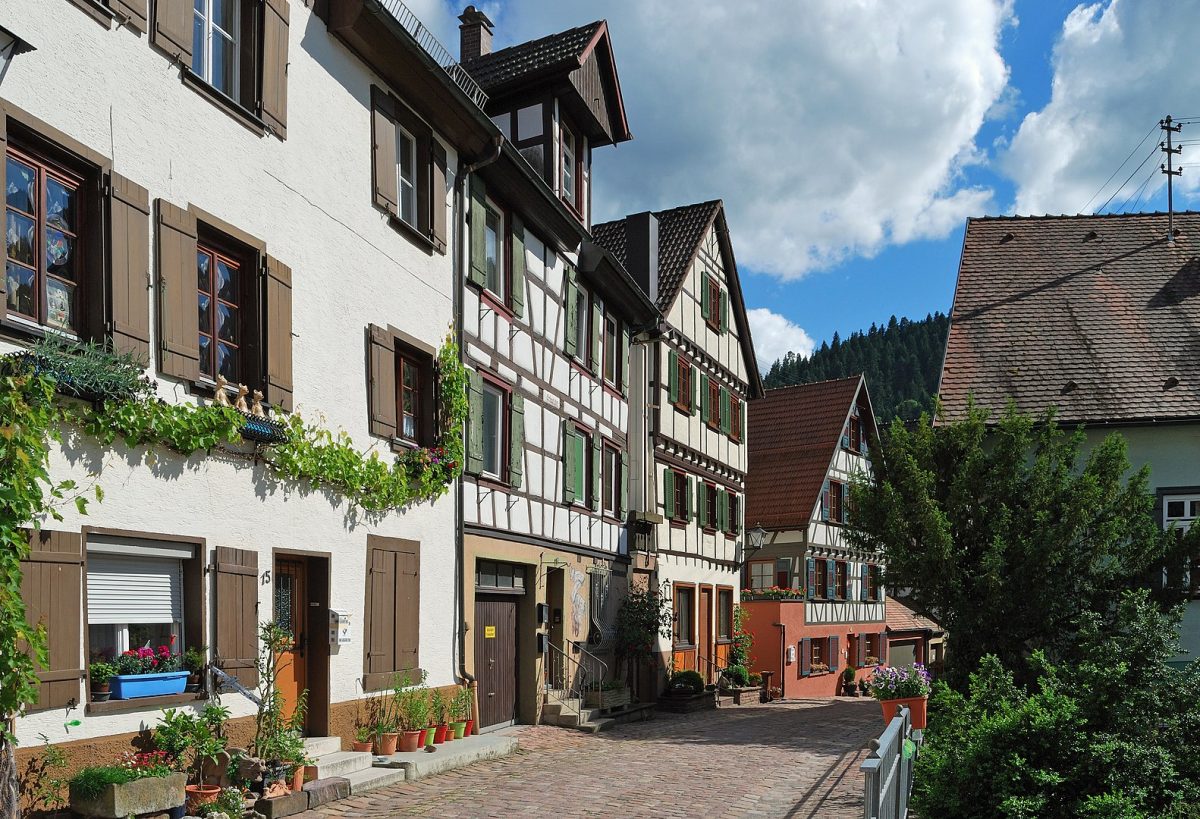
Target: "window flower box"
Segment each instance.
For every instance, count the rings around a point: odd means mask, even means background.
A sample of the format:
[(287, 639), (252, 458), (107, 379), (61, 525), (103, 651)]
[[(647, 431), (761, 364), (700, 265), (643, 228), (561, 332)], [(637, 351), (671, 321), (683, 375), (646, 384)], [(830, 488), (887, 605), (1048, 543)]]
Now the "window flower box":
[(630, 689), (622, 687), (597, 691), (586, 691), (585, 696), (585, 707), (590, 708), (609, 709), (629, 705), (631, 701)]
[(183, 693), (190, 673), (186, 670), (169, 672), (132, 675), (116, 675), (110, 678), (111, 700), (122, 700)]
[(186, 774), (174, 773), (166, 777), (150, 776), (119, 784), (109, 784), (96, 796), (86, 799), (72, 788), (70, 796), (70, 805), (73, 812), (81, 816), (96, 817), (103, 819), (121, 819), (128, 816), (165, 813), (184, 805)]

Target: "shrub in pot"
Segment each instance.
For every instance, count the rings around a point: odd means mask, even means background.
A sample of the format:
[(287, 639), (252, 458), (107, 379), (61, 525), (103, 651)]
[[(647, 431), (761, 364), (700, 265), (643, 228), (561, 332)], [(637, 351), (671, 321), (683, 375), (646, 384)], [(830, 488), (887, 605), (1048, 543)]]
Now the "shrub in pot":
[(90, 663), (88, 672), (93, 702), (103, 702), (108, 700), (110, 695), (110, 681), (116, 672), (116, 668), (112, 664), (102, 661)]
[(733, 687), (745, 687), (748, 685), (750, 676), (748, 671), (744, 666), (738, 665), (733, 665), (724, 670), (724, 677), (728, 679)]
[(203, 679), (203, 672), (207, 665), (207, 646), (189, 647), (182, 656), (182, 665), (189, 673), (184, 691), (193, 693), (201, 690)]
[(118, 765), (95, 766), (82, 769), (69, 782), (70, 805), (75, 813), (87, 816), (112, 817), (169, 811), (183, 804), (185, 776), (172, 770), (166, 754), (161, 752), (126, 753)]
[(463, 686), (454, 694), (451, 704), (452, 720), (450, 727), (453, 731), (453, 739), (462, 739), (465, 735), (467, 723), (470, 718), (473, 701), (473, 697), (469, 687)]
[(855, 673), (855, 668), (848, 667), (843, 670), (841, 677), (842, 687), (842, 692), (844, 696), (856, 696)]
[(352, 744), (352, 750), (356, 752), (371, 752), (373, 745), (373, 732), (369, 726), (360, 726), (356, 728), (355, 736), (355, 740)]
[(177, 770), (192, 770), (196, 782), (186, 786), (188, 812), (194, 814), (203, 806), (212, 802), (221, 794), (219, 785), (205, 785), (204, 770), (206, 761), (215, 763), (218, 757), (226, 749), (227, 741), (223, 733), (223, 726), (229, 715), (228, 709), (209, 703), (199, 715), (175, 709), (165, 709), (160, 725), (154, 731), (154, 742), (156, 747), (165, 752)]
[(430, 718), (434, 728), (434, 744), (441, 744), (445, 741), (448, 728), (448, 719), (447, 715), (448, 705), (445, 697), (441, 689), (434, 689), (430, 698)]
[(670, 678), (669, 689), (673, 694), (682, 695), (697, 695), (703, 693), (705, 689), (705, 684), (701, 675), (693, 670), (675, 672)]

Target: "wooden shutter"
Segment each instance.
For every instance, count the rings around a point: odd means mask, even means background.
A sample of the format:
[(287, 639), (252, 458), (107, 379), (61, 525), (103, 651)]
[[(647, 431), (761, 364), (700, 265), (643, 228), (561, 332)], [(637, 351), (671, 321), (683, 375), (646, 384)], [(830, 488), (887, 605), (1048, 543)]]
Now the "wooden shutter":
[(483, 432), (484, 428), (483, 407), (483, 378), (477, 371), (468, 371), (468, 404), (469, 408), (467, 446), (467, 459), (465, 468), (468, 473), (478, 475), (483, 469)]
[(684, 516), (685, 520), (691, 521), (695, 519), (695, 506), (694, 502), (695, 490), (695, 482), (692, 476), (689, 475), (685, 477), (685, 503)]
[(592, 321), (591, 330), (590, 368), (594, 374), (599, 375), (602, 357), (601, 336), (604, 318), (599, 300), (593, 296), (590, 300)]
[(719, 490), (718, 501), (719, 529), (726, 532), (730, 531), (730, 493), (724, 490)]
[(525, 442), (524, 425), (524, 397), (514, 392), (511, 397), (509, 422), (510, 432), (509, 483), (514, 488), (520, 488), (522, 484), (524, 446)]
[(430, 191), (431, 225), (430, 237), (439, 253), (446, 253), (448, 238), (446, 205), (447, 191), (447, 159), (446, 150), (436, 138), (430, 138)]
[(108, 175), (107, 196), (109, 227), (109, 295), (107, 331), (116, 350), (133, 354), (148, 363), (150, 350), (150, 312), (149, 308), (150, 270), (150, 198), (147, 190), (116, 173)]
[(829, 520), (830, 504), (830, 489), (829, 482), (827, 479), (823, 485), (821, 495), (821, 518), (824, 522)]
[[(397, 433), (397, 407), (395, 341), (390, 332), (375, 325), (369, 325), (368, 330), (368, 364), (369, 424), (371, 434), (387, 438), (394, 438)], [(472, 402), (472, 412), (476, 405)], [(473, 390), (474, 384), (472, 379), (471, 384)]]
[(689, 409), (689, 415), (694, 416), (697, 414), (699, 406), (696, 393), (699, 369), (694, 366), (681, 360), (681, 367), (687, 368), (688, 374), (688, 394), (686, 398)]
[(677, 353), (672, 350), (668, 350), (668, 389), (670, 402), (675, 405), (679, 400), (679, 361)]
[(193, 29), (193, 0), (155, 0), (153, 28), (151, 30), (151, 42), (174, 59), (190, 68), (192, 55)]
[(420, 574), (419, 569), (419, 548), (414, 542), (412, 551), (400, 551), (396, 553), (397, 570), (397, 586), (395, 594), (396, 610), (396, 671), (418, 672), (410, 674), (410, 678), (419, 679)]
[(707, 494), (709, 490), (707, 485), (702, 482), (698, 482), (696, 489), (697, 496), (696, 500), (697, 514), (697, 520), (701, 528), (707, 527), (710, 523), (708, 519), (707, 508)]
[(565, 270), (564, 307), (564, 350), (569, 357), (577, 354), (577, 326), (578, 318), (576, 306), (577, 302), (575, 271), (574, 267), (568, 263)]
[(719, 321), (720, 333), (723, 334), (728, 330), (728, 293), (723, 289), (719, 291)]
[(868, 589), (869, 591), (869, 582), (870, 568), (869, 564), (863, 563), (860, 567), (860, 600), (865, 601), (869, 600)]
[(706, 321), (710, 319), (712, 313), (711, 296), (711, 292), (709, 282), (709, 277), (706, 273), (702, 273), (700, 277), (701, 301), (701, 308), (702, 316)]
[(806, 637), (801, 640), (799, 647), (800, 659), (799, 657), (800, 676), (805, 677), (809, 676), (811, 672), (811, 638)]
[(675, 476), (673, 471), (669, 468), (665, 468), (663, 472), (663, 500), (664, 516), (671, 520), (677, 517), (677, 511), (675, 507), (674, 482)]
[(31, 549), (28, 558), (20, 562), (21, 578), (20, 592), (25, 606), (26, 623), (36, 628), (39, 624), (45, 628), (48, 654), (47, 668), (35, 663), (39, 682), (37, 702), (28, 711), (58, 708), (79, 704), (84, 673), (82, 654), (84, 559), (82, 549), (82, 536), (78, 533), (42, 530), (29, 533)]
[(398, 215), (397, 149), (394, 106), (392, 98), (384, 91), (373, 85), (371, 89), (372, 111), (372, 146), (373, 196), (375, 205), (393, 215)]
[(829, 659), (828, 664), (830, 672), (836, 672), (840, 664), (840, 652), (839, 637), (833, 636), (829, 638)]
[(563, 499), (565, 503), (570, 504), (575, 502), (577, 498), (575, 488), (579, 466), (576, 459), (575, 440), (575, 433), (572, 425), (565, 421), (562, 425), (563, 467)]
[(265, 260), (265, 272), (266, 360), (267, 364), (266, 399), (268, 404), (289, 412), (293, 409), (293, 354), (292, 331), (292, 273), (290, 267), (268, 255)]
[(857, 633), (856, 638), (857, 660), (856, 665), (861, 668), (866, 666), (867, 647), (868, 633)]
[(258, 114), (278, 137), (285, 138), (287, 121), (287, 86), (289, 35), (289, 9), (287, 0), (265, 0), (263, 5), (262, 66), (262, 93)]
[(396, 673), (410, 671), (410, 677), (419, 677), (420, 571), (420, 548), (418, 542), (368, 535), (368, 550), (364, 632), (364, 691), (391, 689)]
[(730, 405), (730, 393), (725, 387), (721, 387), (719, 391), (720, 403), (720, 428), (723, 433), (727, 435), (731, 432), (730, 421), (731, 408)]
[(108, 0), (109, 8), (122, 19), (125, 25), (141, 33), (147, 33), (148, 26), (147, 0)]
[(590, 499), (590, 507), (593, 512), (598, 512), (600, 508), (602, 464), (603, 456), (602, 440), (599, 434), (593, 433), (591, 437), (592, 450), (590, 484), (591, 488)]
[(619, 362), (620, 372), (620, 381), (621, 391), (623, 395), (627, 395), (628, 391), (630, 360), (631, 334), (628, 328), (622, 328), (620, 356)]
[(809, 557), (806, 561), (807, 580), (806, 589), (806, 599), (811, 600), (815, 599), (816, 595), (816, 560)]
[[(486, 286), (486, 251), (485, 244), (486, 222), (486, 187), (481, 177), (477, 173), (470, 176), (470, 208), (469, 221), (470, 261), (468, 275), (469, 281), (481, 287)], [(573, 272), (568, 267), (568, 277)]]
[(624, 519), (628, 511), (629, 470), (627, 453), (622, 449), (621, 456), (620, 488), (619, 497), (619, 516)]
[(215, 665), (230, 675), (236, 677), (242, 685), (252, 689), (259, 682), (256, 664), (258, 651), (258, 555), (254, 551), (218, 546), (217, 553), (215, 610), (216, 614), (216, 627), (214, 645)]
[(524, 244), (525, 234), (523, 223), (520, 217), (514, 213), (511, 218), (511, 307), (514, 314), (517, 318), (523, 318), (525, 297), (526, 257)]
[(164, 374), (188, 380), (197, 380), (200, 375), (199, 367), (196, 226), (196, 215), (159, 198), (157, 205), (158, 241), (159, 330), (160, 368)]
[(888, 660), (888, 644), (886, 631), (882, 631), (877, 634), (879, 656), (878, 657), (880, 664), (886, 664)]
[(700, 408), (701, 420), (706, 424), (710, 417), (710, 406), (709, 377), (703, 373), (699, 373), (698, 383), (700, 402)]
[(825, 598), (831, 600), (835, 599), (836, 593), (836, 561), (831, 559), (826, 559), (825, 596)]

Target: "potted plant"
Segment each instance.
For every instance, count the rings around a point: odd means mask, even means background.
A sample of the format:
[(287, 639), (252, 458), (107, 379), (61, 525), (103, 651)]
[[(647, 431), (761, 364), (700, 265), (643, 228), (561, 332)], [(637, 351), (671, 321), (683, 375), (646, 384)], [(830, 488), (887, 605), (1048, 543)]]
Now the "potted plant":
[(373, 747), (373, 733), (371, 727), (367, 725), (356, 726), (355, 733), (355, 740), (352, 744), (352, 750), (356, 752), (370, 752)]
[(855, 669), (849, 666), (843, 670), (841, 677), (842, 685), (842, 694), (845, 696), (856, 696), (857, 692), (855, 681)]
[(466, 724), (464, 731), (464, 736), (472, 736), (474, 727), (473, 711), (474, 701), (474, 693), (469, 685), (464, 687), (464, 692), (461, 696), (463, 697), (464, 716)]
[(199, 692), (202, 686), (202, 676), (207, 664), (207, 646), (190, 647), (182, 654), (182, 665), (189, 673), (185, 686), (185, 692), (194, 693)]
[(77, 814), (84, 816), (124, 816), (138, 813), (171, 811), (184, 803), (184, 774), (173, 771), (165, 754), (161, 752), (125, 753), (119, 764), (88, 767), (81, 770), (69, 781), (70, 808)]
[(901, 705), (907, 706), (911, 714), (913, 729), (922, 730), (926, 727), (927, 699), (931, 689), (931, 678), (924, 665), (918, 663), (901, 668), (880, 666), (874, 670), (869, 682), (869, 688), (871, 695), (880, 701), (885, 722), (890, 722)]
[(172, 652), (169, 646), (164, 645), (154, 649), (146, 647), (124, 652), (113, 661), (116, 672), (110, 679), (111, 699), (118, 700), (183, 693), (189, 672), (185, 669), (181, 670), (182, 662), (181, 656)]
[(453, 734), (453, 740), (462, 739), (465, 735), (467, 722), (470, 718), (473, 698), (469, 687), (464, 686), (459, 688), (452, 698), (451, 704), (452, 720), (449, 726)]
[(165, 709), (160, 725), (154, 730), (154, 743), (167, 757), (178, 770), (193, 770), (195, 783), (185, 786), (188, 813), (196, 814), (203, 806), (215, 801), (222, 790), (218, 785), (206, 785), (204, 771), (206, 762), (216, 763), (219, 756), (225, 751), (228, 742), (222, 731), (222, 725), (228, 712), (219, 706), (211, 704), (205, 707), (200, 716), (175, 709)]
[(431, 695), (430, 703), (431, 721), (434, 727), (434, 744), (441, 744), (445, 741), (448, 728), (447, 711), (447, 701), (441, 689), (434, 689)]
[(414, 751), (418, 750), (426, 744), (426, 735), (429, 722), (429, 702), (426, 689), (423, 684), (419, 687), (410, 692), (406, 705), (406, 726), (408, 730), (402, 741), (407, 749), (407, 735), (410, 731), (414, 731), (418, 734), (410, 750)]
[(702, 694), (705, 689), (705, 684), (701, 675), (694, 670), (678, 671), (671, 676), (668, 689), (671, 694), (677, 696), (692, 696)]
[(869, 696), (869, 685), (867, 679), (863, 678), (858, 681), (858, 687), (859, 695), (864, 697)]
[(90, 664), (88, 673), (91, 691), (91, 698), (93, 702), (103, 702), (108, 700), (110, 696), (110, 681), (116, 671), (115, 667), (111, 664), (103, 661), (97, 661)]

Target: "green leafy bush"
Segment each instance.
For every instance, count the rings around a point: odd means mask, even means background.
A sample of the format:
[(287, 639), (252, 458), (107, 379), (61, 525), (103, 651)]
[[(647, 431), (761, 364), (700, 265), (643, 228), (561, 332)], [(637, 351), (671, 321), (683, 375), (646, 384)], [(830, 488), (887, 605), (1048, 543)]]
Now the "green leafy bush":
[(705, 689), (705, 684), (701, 675), (694, 670), (678, 671), (672, 675), (670, 679), (670, 688), (673, 690), (689, 690), (695, 694), (702, 693)]
[(728, 667), (725, 671), (725, 676), (730, 680), (732, 684), (738, 687), (743, 687), (747, 685), (749, 680), (749, 673), (745, 667), (741, 665), (735, 665)]
[(161, 777), (169, 774), (170, 770), (164, 767), (143, 769), (125, 765), (107, 765), (83, 768), (69, 782), (70, 792), (77, 797), (84, 799), (93, 799), (101, 795), (108, 785), (123, 784), (147, 777)]

